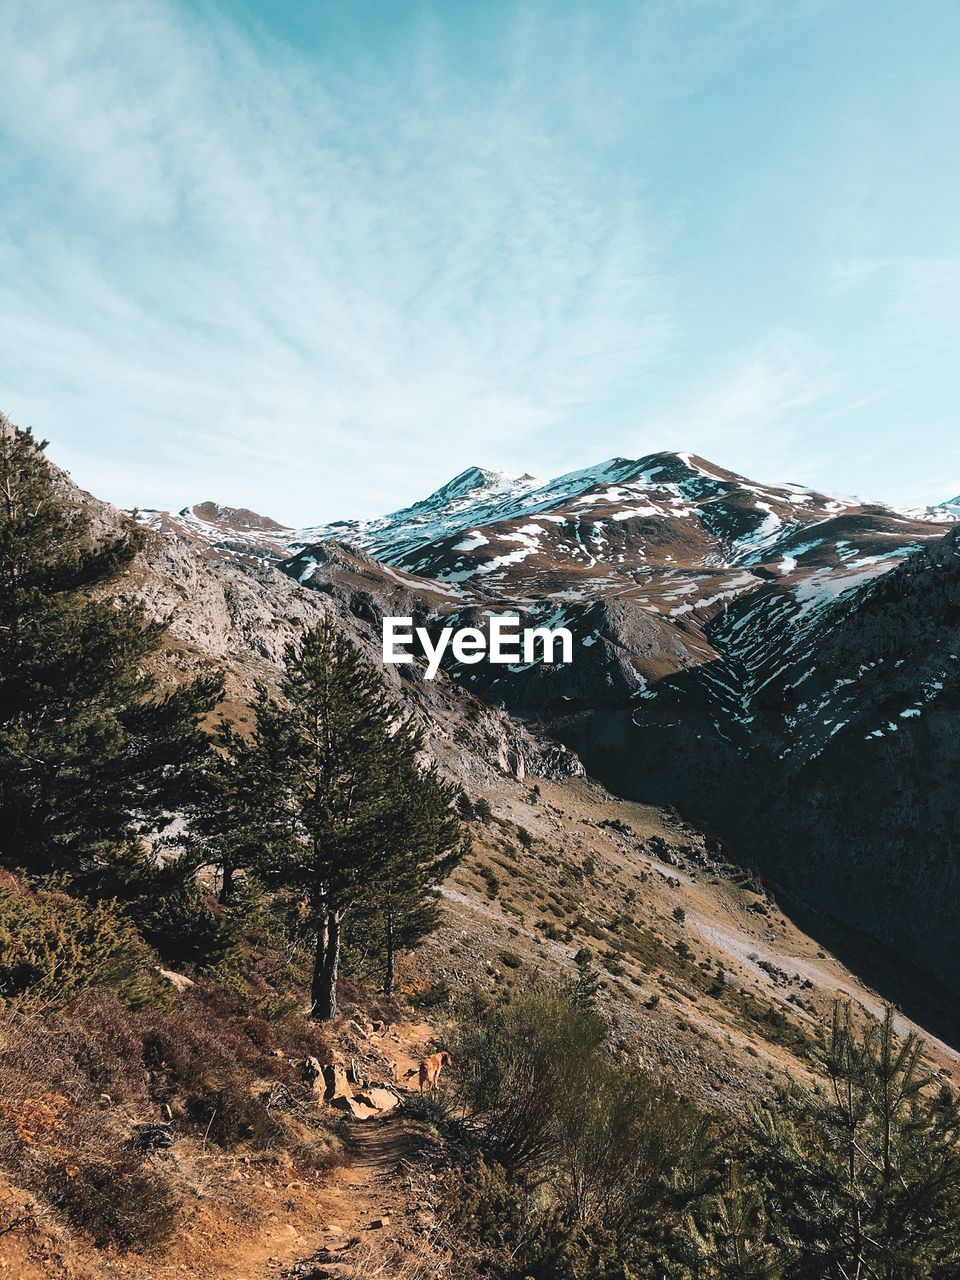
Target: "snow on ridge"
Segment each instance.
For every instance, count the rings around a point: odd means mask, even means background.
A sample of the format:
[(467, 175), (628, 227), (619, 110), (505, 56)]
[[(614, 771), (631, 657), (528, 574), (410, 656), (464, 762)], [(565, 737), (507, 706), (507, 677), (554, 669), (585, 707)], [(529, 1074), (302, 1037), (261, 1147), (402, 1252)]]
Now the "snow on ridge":
[[(356, 543), (379, 559), (396, 562), (422, 548), (459, 534), (461, 539), (446, 550), (456, 554), (473, 550), (473, 539), (491, 534), (488, 526), (533, 515), (560, 524), (566, 517), (553, 513), (569, 504), (590, 510), (591, 519), (629, 520), (634, 516), (679, 519), (693, 515), (702, 506), (748, 494), (748, 501), (767, 514), (757, 529), (736, 539), (731, 561), (741, 563), (748, 557), (753, 563), (787, 531), (779, 526), (807, 524), (816, 510), (830, 516), (849, 508), (846, 503), (794, 486), (779, 488), (757, 485), (695, 459), (692, 453), (658, 453), (635, 459), (615, 457), (561, 475), (544, 483), (471, 467), (422, 501), (389, 515), (355, 523), (321, 526), (301, 531), (292, 543), (296, 546), (337, 537)], [(784, 522), (772, 503), (796, 512), (795, 520)], [(602, 507), (615, 503), (617, 511), (603, 512)]]
[(952, 524), (960, 522), (960, 494), (956, 497), (938, 504), (921, 507), (914, 506), (894, 509), (896, 514), (911, 520), (940, 524)]
[[(691, 453), (655, 452), (638, 458), (614, 457), (546, 481), (470, 466), (424, 498), (390, 514), (363, 520), (343, 520), (298, 530), (234, 530), (207, 523), (190, 508), (171, 520), (219, 547), (231, 551), (247, 543), (250, 554), (288, 556), (314, 544), (334, 540), (361, 548), (380, 562), (449, 584), (478, 579), (518, 586), (553, 571), (569, 570), (577, 590), (589, 589), (583, 574), (594, 566), (602, 573), (595, 588), (599, 595), (626, 581), (635, 584), (666, 569), (675, 556), (689, 566), (734, 571), (760, 565), (790, 586), (812, 572), (804, 554), (820, 546), (832, 560), (831, 538), (816, 536), (815, 527), (846, 514), (897, 520), (892, 508), (865, 510), (856, 500), (838, 499), (794, 484), (760, 485), (711, 464)], [(878, 557), (855, 530), (836, 549), (845, 566), (810, 578), (810, 596), (797, 596), (801, 614), (814, 610), (828, 593), (825, 579), (845, 569), (881, 571), (936, 532), (916, 529), (891, 532), (889, 527), (872, 529), (871, 537), (903, 538), (904, 546)], [(564, 590), (564, 580), (543, 580), (551, 595)], [(857, 584), (855, 579), (845, 578), (839, 592)], [(160, 525), (163, 516), (140, 517)], [(682, 528), (691, 521), (692, 537)]]

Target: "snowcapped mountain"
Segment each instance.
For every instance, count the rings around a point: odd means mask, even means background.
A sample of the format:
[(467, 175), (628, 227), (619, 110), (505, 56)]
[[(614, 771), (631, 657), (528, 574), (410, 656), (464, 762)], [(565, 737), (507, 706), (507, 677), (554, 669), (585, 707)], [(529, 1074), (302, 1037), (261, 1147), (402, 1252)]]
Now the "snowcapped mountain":
[(797, 486), (758, 485), (693, 455), (662, 453), (635, 459), (615, 458), (539, 484), (527, 476), (513, 479), (471, 468), (429, 497), (400, 512), (369, 522), (344, 522), (300, 531), (293, 539), (304, 544), (336, 538), (359, 545), (379, 559), (429, 577), (461, 582), (482, 578), (484, 585), (535, 596), (544, 584), (553, 592), (558, 569), (592, 593), (607, 580), (621, 580), (652, 564), (672, 564), (679, 569), (730, 568), (768, 565), (785, 574), (798, 565), (832, 564), (866, 555), (895, 554), (912, 539), (937, 536), (927, 521), (914, 519), (885, 506), (827, 495)]
[(629, 797), (672, 805), (730, 839), (797, 903), (843, 921), (960, 988), (956, 897), (960, 882), (960, 829), (950, 783), (960, 765), (960, 533), (945, 527), (944, 507), (931, 519), (791, 485), (761, 485), (688, 454), (659, 454), (636, 460), (617, 459), (517, 491), (461, 493), (419, 544), (408, 536), (367, 546), (388, 568), (462, 592), (461, 603), (442, 606), (443, 619), (483, 626), (485, 615), (510, 605), (540, 622), (571, 627), (577, 654), (571, 666), (449, 667), (454, 680), (552, 734), (578, 753), (591, 773)]
[(418, 547), (457, 532), (467, 523), (497, 519), (499, 513), (522, 498), (537, 483), (530, 475), (512, 477), (504, 473), (471, 466), (422, 500), (389, 515), (365, 521), (341, 521), (302, 530), (291, 535), (291, 545), (307, 545), (332, 539), (349, 542), (390, 563), (396, 562)]
[(689, 454), (659, 453), (636, 459), (616, 458), (542, 482), (471, 467), (427, 497), (390, 515), (363, 521), (341, 521), (294, 530), (251, 512), (222, 508), (211, 502), (183, 509), (178, 516), (144, 513), (155, 525), (171, 519), (217, 545), (282, 555), (333, 539), (361, 548), (378, 560), (426, 578), (453, 583), (473, 583), (483, 589), (530, 600), (564, 591), (590, 599), (611, 589), (644, 588), (657, 570), (676, 576), (672, 594), (679, 598), (697, 595), (694, 579), (703, 576), (712, 587), (717, 573), (733, 571), (744, 588), (751, 578), (777, 575), (791, 581), (816, 568), (838, 569), (844, 577), (896, 559), (941, 534), (946, 507), (932, 519), (792, 485), (760, 485)]
[(846, 596), (944, 534), (943, 522), (917, 518), (885, 505), (830, 495), (796, 485), (761, 485), (688, 453), (657, 453), (637, 459), (615, 458), (543, 482), (471, 467), (425, 498), (388, 516), (292, 530), (264, 517), (207, 502), (171, 516), (152, 512), (141, 516), (158, 528), (177, 528), (232, 556), (274, 559), (302, 583), (315, 585), (321, 547), (330, 542), (344, 543), (373, 557), (385, 578), (425, 597), (434, 617), (483, 624), (483, 615), (506, 605), (573, 630), (583, 651), (572, 669), (453, 670), (455, 677), (518, 708), (575, 700), (598, 681), (652, 701), (663, 678), (689, 668), (702, 669), (719, 721), (748, 725), (752, 699), (783, 651), (798, 644), (804, 627), (835, 599)]
[[(960, 877), (960, 824), (952, 797), (960, 760), (960, 531), (960, 501), (912, 512), (787, 484), (760, 484), (688, 453), (657, 453), (638, 459), (614, 458), (545, 482), (471, 467), (420, 501), (382, 518), (287, 529), (264, 517), (207, 503), (173, 514), (140, 513), (150, 526), (259, 573), (264, 565), (293, 577), (303, 591), (332, 595), (373, 639), (384, 614), (414, 614), (427, 627), (457, 623), (484, 627), (491, 613), (514, 611), (539, 624), (570, 627), (576, 646), (572, 665), (445, 666), (453, 694), (458, 685), (574, 750), (592, 774), (627, 797), (672, 806), (723, 837), (798, 902), (906, 953), (960, 991), (956, 906)], [(403, 679), (429, 696), (416, 666), (403, 668)]]
[(204, 503), (171, 516), (152, 512), (143, 517), (158, 528), (176, 528), (228, 555), (272, 560), (305, 586), (323, 587), (328, 543), (343, 543), (372, 557), (366, 573), (380, 575), (386, 595), (400, 587), (419, 597), (427, 619), (483, 626), (487, 615), (508, 606), (541, 623), (569, 626), (577, 642), (577, 661), (569, 667), (450, 667), (451, 676), (487, 698), (556, 728), (574, 725), (581, 709), (623, 705), (633, 725), (670, 715), (678, 698), (701, 707), (707, 733), (735, 743), (750, 740), (756, 701), (778, 672), (806, 659), (819, 617), (837, 601), (855, 597), (868, 583), (944, 536), (943, 507), (935, 520), (790, 484), (759, 484), (689, 453), (655, 453), (638, 459), (614, 458), (546, 481), (470, 467), (420, 501), (382, 518), (289, 529), (254, 513)]

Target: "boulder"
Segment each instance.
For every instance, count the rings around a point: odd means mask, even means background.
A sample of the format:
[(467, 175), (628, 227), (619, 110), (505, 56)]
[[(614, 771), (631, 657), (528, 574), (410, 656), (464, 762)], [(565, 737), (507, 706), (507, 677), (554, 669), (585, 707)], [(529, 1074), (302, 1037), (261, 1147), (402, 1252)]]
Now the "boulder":
[(322, 1066), (321, 1071), (324, 1084), (324, 1099), (329, 1102), (342, 1097), (351, 1098), (353, 1093), (347, 1074), (343, 1067), (337, 1064), (331, 1063)]
[(160, 976), (181, 993), (195, 985), (194, 981), (186, 976), (166, 969), (160, 968), (158, 971)]
[(399, 1104), (399, 1097), (388, 1088), (372, 1086), (355, 1095), (355, 1100), (383, 1114), (387, 1113), (395, 1109)]
[(376, 1109), (349, 1095), (332, 1098), (330, 1104), (333, 1108), (347, 1113), (359, 1120), (369, 1119), (379, 1114)]
[(300, 1072), (301, 1078), (309, 1084), (315, 1084), (316, 1081), (322, 1078), (323, 1068), (317, 1057), (309, 1056), (300, 1064)]

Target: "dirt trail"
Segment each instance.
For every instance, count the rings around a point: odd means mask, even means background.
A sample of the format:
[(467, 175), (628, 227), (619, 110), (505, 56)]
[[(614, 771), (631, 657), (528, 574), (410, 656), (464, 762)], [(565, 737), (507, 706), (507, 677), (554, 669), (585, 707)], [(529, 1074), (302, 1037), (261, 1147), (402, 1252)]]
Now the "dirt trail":
[[(122, 1270), (130, 1280), (180, 1280), (188, 1273), (192, 1280), (321, 1280), (353, 1276), (358, 1262), (385, 1259), (402, 1254), (423, 1227), (415, 1187), (418, 1181), (429, 1177), (422, 1164), (433, 1143), (425, 1127), (400, 1110), (380, 1120), (347, 1120), (344, 1140), (346, 1163), (332, 1171), (322, 1185), (292, 1193), (287, 1201), (266, 1190), (261, 1191), (258, 1218), (268, 1202), (276, 1204), (253, 1234), (243, 1229), (243, 1213), (231, 1228), (220, 1213), (199, 1215), (190, 1227), (190, 1240), (182, 1257), (149, 1267)], [(105, 1267), (95, 1280), (112, 1280), (116, 1272)]]
[[(404, 1255), (432, 1228), (429, 1187), (434, 1175), (430, 1170), (436, 1142), (425, 1125), (407, 1114), (403, 1102), (398, 1110), (380, 1119), (348, 1120), (345, 1138), (346, 1162), (334, 1171), (317, 1198), (317, 1214), (323, 1219), (309, 1238), (311, 1248), (279, 1267), (273, 1258), (263, 1270), (249, 1273), (252, 1280), (272, 1280), (277, 1276), (307, 1280), (352, 1276), (360, 1259), (369, 1265)], [(431, 1029), (425, 1024), (393, 1028), (376, 1047), (402, 1098), (412, 1096), (416, 1088), (416, 1068), (431, 1039)]]
[(66, 1280), (216, 1280), (333, 1280), (337, 1277), (394, 1275), (393, 1259), (406, 1257), (430, 1236), (433, 1227), (431, 1205), (436, 1142), (428, 1127), (408, 1112), (404, 1102), (416, 1095), (416, 1066), (433, 1044), (433, 1030), (426, 1024), (400, 1023), (370, 1037), (364, 1045), (371, 1067), (400, 1094), (402, 1105), (391, 1114), (362, 1120), (344, 1119), (344, 1162), (318, 1183), (285, 1174), (268, 1162), (246, 1174), (241, 1183), (225, 1183), (187, 1210), (179, 1239), (161, 1263), (119, 1258), (90, 1270), (65, 1266), (60, 1270), (0, 1269), (0, 1275), (53, 1276)]
[[(414, 1229), (417, 1210), (413, 1185), (421, 1170), (422, 1156), (430, 1144), (417, 1123), (409, 1121), (402, 1112), (378, 1122), (352, 1121), (347, 1141), (349, 1163), (334, 1173), (321, 1198), (328, 1218), (317, 1247), (281, 1272), (282, 1276), (318, 1280), (324, 1277), (352, 1276), (359, 1257), (387, 1257), (405, 1248)], [(261, 1276), (276, 1276), (276, 1270), (267, 1269)]]

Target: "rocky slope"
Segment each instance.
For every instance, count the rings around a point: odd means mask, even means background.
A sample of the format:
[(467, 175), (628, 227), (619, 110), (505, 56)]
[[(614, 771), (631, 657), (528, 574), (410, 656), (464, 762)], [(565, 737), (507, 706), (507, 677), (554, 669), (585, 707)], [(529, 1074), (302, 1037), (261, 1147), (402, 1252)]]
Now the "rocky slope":
[(960, 819), (952, 797), (960, 764), (960, 530), (955, 530), (860, 591), (823, 612), (790, 656), (789, 671), (773, 671), (754, 700), (764, 753), (776, 759), (770, 775), (782, 786), (785, 803), (771, 805), (768, 827), (789, 850), (806, 850), (806, 858), (778, 859), (778, 876), (799, 895), (825, 906), (874, 937), (889, 941), (913, 962), (938, 975), (954, 992), (960, 988)]
[(954, 910), (959, 834), (950, 789), (960, 758), (956, 721), (957, 581), (956, 503), (909, 513), (790, 485), (761, 485), (690, 454), (658, 454), (635, 460), (619, 458), (544, 483), (471, 468), (419, 503), (377, 520), (290, 530), (206, 504), (163, 520), (223, 555), (275, 563), (305, 586), (329, 592), (336, 557), (355, 557), (378, 582), (373, 598), (428, 623), (483, 625), (488, 613), (512, 610), (540, 624), (565, 625), (574, 632), (576, 659), (570, 666), (447, 667), (454, 681), (575, 749), (592, 774), (627, 797), (674, 806), (733, 841), (740, 860), (762, 868), (801, 907), (810, 907), (898, 951), (959, 992)]
[[(404, 986), (413, 999), (485, 987), (497, 993), (547, 977), (569, 980), (589, 964), (600, 976), (600, 998), (620, 1047), (671, 1074), (681, 1089), (713, 1106), (736, 1110), (790, 1073), (804, 1074), (803, 1050), (837, 991), (878, 1010), (879, 997), (785, 914), (762, 882), (743, 868), (746, 847), (731, 839), (725, 846), (671, 809), (624, 802), (587, 777), (572, 751), (467, 690), (455, 669), (428, 683), (418, 665), (386, 670), (395, 692), (419, 712), (433, 753), (473, 800), (486, 800), (490, 815), (478, 808), (473, 823), (474, 852), (444, 888), (441, 930), (403, 969)], [(144, 550), (112, 591), (143, 601), (150, 614), (171, 619), (161, 675), (172, 682), (212, 665), (228, 672), (228, 713), (242, 723), (255, 682), (276, 680), (284, 644), (326, 612), (373, 658), (379, 653), (380, 617), (391, 612), (437, 621), (463, 610), (490, 608), (492, 598), (471, 583), (429, 578), (329, 539), (291, 548), (272, 523), (253, 514), (205, 506), (200, 515), (141, 515), (149, 530)], [(615, 740), (618, 698), (627, 709), (623, 733), (639, 733), (636, 708), (668, 704), (672, 682), (695, 679), (708, 663), (695, 660), (695, 644), (715, 652), (708, 626), (695, 633), (656, 611), (631, 609), (613, 597), (583, 607), (604, 610), (630, 640), (580, 646), (600, 653), (595, 669), (578, 660), (569, 674), (583, 680), (582, 704), (556, 721), (558, 732), (591, 746)], [(668, 727), (644, 730), (665, 779), (685, 776), (687, 759), (670, 759)], [(113, 529), (123, 516), (63, 481), (69, 500), (86, 505), (98, 530)], [(650, 785), (653, 769), (637, 769), (636, 741), (624, 739), (631, 750), (618, 756), (637, 792)], [(948, 1043), (931, 1043), (934, 1068), (953, 1076), (958, 1058)], [(651, 672), (649, 684), (628, 683), (640, 662)], [(613, 680), (614, 662), (622, 663), (621, 686)], [(514, 684), (517, 693), (535, 688), (531, 680)], [(635, 698), (638, 687), (657, 698)]]
[[(381, 616), (389, 612), (426, 618), (444, 602), (443, 589), (384, 569), (364, 553), (328, 542), (317, 548), (308, 566), (280, 561), (277, 556), (224, 545), (214, 546), (188, 523), (152, 515), (147, 545), (122, 583), (124, 594), (144, 601), (152, 615), (170, 617), (168, 662), (173, 676), (214, 662), (227, 670), (229, 709), (241, 723), (256, 681), (275, 682), (286, 644), (325, 614), (332, 613), (343, 630), (379, 664)], [(432, 751), (455, 778), (490, 779), (504, 775), (568, 776), (583, 773), (576, 756), (556, 742), (531, 733), (521, 723), (482, 702), (450, 680), (425, 681), (419, 668), (387, 667), (384, 674), (397, 693), (418, 711)], [(102, 520), (115, 521), (120, 515), (99, 503)]]

